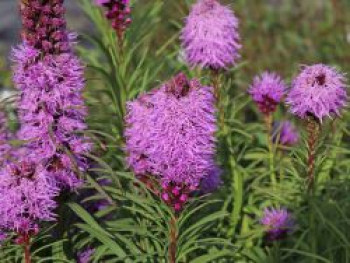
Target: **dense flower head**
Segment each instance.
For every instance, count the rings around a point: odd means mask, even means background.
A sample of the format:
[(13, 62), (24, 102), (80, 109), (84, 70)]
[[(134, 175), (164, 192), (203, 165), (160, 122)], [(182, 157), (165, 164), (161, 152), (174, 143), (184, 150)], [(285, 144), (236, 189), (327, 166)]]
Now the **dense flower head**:
[(277, 140), (279, 144), (286, 146), (291, 146), (297, 144), (299, 140), (299, 133), (290, 121), (283, 121), (281, 122), (276, 122), (273, 127), (273, 140), (276, 144)]
[(68, 37), (66, 30), (66, 22), (64, 18), (65, 10), (63, 4), (64, 0), (32, 0), (28, 1), (21, 1), (21, 13), (23, 30), (22, 37), (27, 44), (41, 51), (41, 53), (59, 53), (68, 52), (70, 49)]
[(38, 223), (41, 221), (50, 221), (55, 220), (55, 215), (53, 211), (57, 205), (54, 199), (58, 194), (58, 189), (54, 180), (52, 180), (45, 175), (45, 168), (41, 165), (27, 158), (26, 150), (17, 155), (16, 161), (8, 162), (0, 171), (0, 201), (2, 204), (0, 207), (0, 229), (11, 232), (15, 232), (21, 235), (26, 234), (32, 235), (38, 233)]
[(81, 134), (87, 127), (84, 121), (87, 111), (81, 93), (84, 86), (83, 69), (78, 59), (71, 53), (64, 53), (57, 55), (48, 54), (38, 61), (32, 61), (40, 51), (24, 43), (13, 51), (13, 58), (15, 63), (14, 72), (14, 81), (20, 92), (20, 97), (18, 103), (19, 116), (21, 127), (17, 135), (20, 140), (24, 140), (29, 151), (30, 158), (42, 160), (47, 173), (58, 180), (62, 185), (73, 186), (78, 185), (80, 181), (77, 177), (77, 169), (84, 171), (87, 167), (85, 155), (90, 150), (90, 144), (85, 136)]
[(275, 111), (277, 106), (283, 98), (285, 94), (286, 86), (284, 82), (280, 76), (275, 73), (264, 72), (262, 75), (255, 77), (253, 83), (249, 89), (249, 93), (261, 112), (267, 115)]
[(287, 102), (290, 106), (290, 111), (294, 114), (302, 118), (304, 118), (310, 115), (315, 117), (321, 121), (325, 117), (334, 114), (339, 115), (341, 110), (347, 103), (346, 81), (345, 76), (334, 68), (323, 64), (315, 64), (315, 65), (303, 67), (302, 72), (293, 80), (292, 88), (287, 97)]
[(185, 53), (185, 60), (192, 66), (199, 66), (203, 68), (208, 68), (216, 70), (228, 67), (235, 64), (238, 58), (240, 57), (238, 51), (241, 47), (239, 43), (240, 38), (238, 31), (238, 20), (232, 11), (228, 7), (222, 6), (217, 0), (199, 0), (192, 8), (190, 13), (186, 20), (186, 24), (181, 33), (182, 47)]
[(260, 222), (266, 229), (266, 231), (267, 239), (271, 241), (278, 240), (284, 238), (286, 234), (293, 230), (293, 224), (294, 226), (293, 220), (290, 214), (286, 209), (282, 209), (266, 208)]
[(107, 10), (105, 14), (107, 19), (111, 21), (113, 29), (117, 32), (119, 38), (122, 38), (125, 31), (132, 21), (130, 17), (131, 10), (130, 7), (130, 1), (128, 0), (95, 0), (96, 5), (104, 6)]
[(137, 176), (149, 175), (160, 180), (163, 185), (180, 188), (184, 192), (198, 188), (201, 181), (215, 171), (216, 165), (214, 160), (215, 148), (215, 139), (214, 134), (216, 130), (215, 103), (212, 88), (203, 86), (196, 80), (188, 80), (185, 75), (179, 74), (169, 82), (154, 90), (141, 96), (127, 105), (128, 111), (126, 118), (126, 129), (125, 133), (126, 139), (127, 162)]
[(5, 114), (2, 112), (0, 112), (0, 165), (1, 165), (6, 161), (7, 157), (10, 153), (12, 149), (12, 148), (9, 143), (9, 139), (10, 141), (12, 137), (12, 135), (9, 131)]

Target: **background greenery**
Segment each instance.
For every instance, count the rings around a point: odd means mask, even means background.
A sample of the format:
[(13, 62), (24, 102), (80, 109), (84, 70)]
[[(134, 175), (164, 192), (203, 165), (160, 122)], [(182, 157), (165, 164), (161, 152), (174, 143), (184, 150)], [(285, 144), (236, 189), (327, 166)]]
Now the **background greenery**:
[[(346, 0), (237, 0), (223, 1), (232, 7), (240, 20), (240, 31), (243, 45), (242, 58), (238, 66), (221, 75), (222, 107), (225, 118), (218, 133), (218, 162), (224, 170), (222, 187), (212, 195), (193, 199), (178, 220), (178, 262), (262, 262), (332, 262), (337, 263), (350, 262), (350, 202), (348, 193), (350, 188), (349, 135), (349, 114), (345, 112), (342, 118), (324, 122), (317, 162), (317, 190), (314, 196), (307, 196), (305, 189), (305, 165), (306, 153), (304, 123), (292, 117), (282, 104), (275, 116), (276, 120), (289, 119), (296, 123), (302, 136), (299, 144), (291, 149), (282, 149), (276, 145), (272, 153), (268, 151), (264, 122), (246, 93), (253, 76), (267, 70), (277, 71), (289, 82), (302, 64), (323, 63), (334, 65), (348, 73), (350, 69), (350, 2)], [(124, 51), (117, 49), (115, 36), (98, 8), (92, 6), (90, 0), (81, 0), (82, 16), (88, 17), (92, 24), (80, 32), (81, 38), (77, 52), (87, 64), (87, 86), (85, 95), (90, 111), (88, 132), (96, 144), (96, 149), (90, 157), (95, 164), (87, 176), (86, 187), (79, 191), (80, 195), (68, 193), (61, 197), (60, 220), (55, 226), (48, 228), (37, 239), (32, 248), (36, 262), (74, 262), (78, 252), (88, 248), (95, 248), (93, 262), (167, 262), (169, 223), (173, 213), (143, 186), (135, 187), (135, 178), (125, 167), (123, 149), (123, 119), (126, 101), (134, 98), (141, 92), (152, 89), (181, 70), (200, 78), (202, 82), (210, 83), (210, 73), (190, 70), (181, 60), (178, 36), (192, 1), (154, 0), (133, 0), (133, 23), (128, 31)], [(265, 242), (263, 230), (259, 223), (263, 208), (269, 206), (286, 207), (293, 213), (296, 223), (295, 231), (285, 240), (272, 244)], [(0, 252), (1, 262), (21, 262), (21, 249), (6, 243)], [(11, 87), (9, 64), (3, 62), (0, 80), (5, 87)], [(91, 211), (88, 205), (101, 199), (108, 200), (109, 205), (101, 211)], [(278, 182), (272, 185), (270, 178), (272, 173), (278, 174)], [(13, 113), (12, 107), (6, 103), (8, 111)], [(9, 54), (1, 54), (5, 62)], [(14, 124), (14, 115), (10, 114)], [(100, 183), (107, 180), (108, 184)]]

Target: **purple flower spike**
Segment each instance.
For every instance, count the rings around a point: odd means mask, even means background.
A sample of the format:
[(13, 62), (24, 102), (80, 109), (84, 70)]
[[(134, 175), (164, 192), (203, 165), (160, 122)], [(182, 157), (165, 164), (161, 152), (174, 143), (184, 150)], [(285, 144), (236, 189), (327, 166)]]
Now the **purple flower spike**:
[(262, 114), (268, 115), (272, 113), (276, 110), (277, 105), (281, 102), (285, 93), (286, 86), (282, 78), (275, 73), (264, 72), (261, 76), (256, 76), (249, 90), (249, 93), (252, 97), (253, 101), (257, 104), (259, 109)]
[(51, 221), (55, 220), (55, 216), (53, 210), (56, 206), (54, 199), (58, 194), (58, 189), (54, 181), (47, 177), (45, 173), (45, 168), (39, 164), (27, 159), (27, 154), (17, 156), (17, 162), (9, 163), (0, 170), (0, 201), (2, 204), (0, 207), (0, 228), (9, 231), (13, 231), (21, 235), (25, 234), (30, 235), (36, 234), (38, 230), (38, 223), (41, 221)]
[(178, 186), (186, 185), (197, 188), (203, 178), (208, 177), (216, 166), (214, 161), (216, 121), (215, 114), (215, 101), (211, 87), (199, 87), (198, 81), (189, 81), (183, 74), (179, 74), (173, 80), (157, 89), (141, 96), (137, 100), (128, 103), (128, 113), (126, 119), (126, 150), (128, 154), (127, 161), (136, 175), (145, 175), (149, 174), (161, 179), (163, 183), (168, 184), (173, 183)]
[(302, 118), (312, 115), (322, 121), (323, 118), (332, 114), (340, 115), (340, 111), (347, 103), (346, 80), (345, 76), (334, 68), (323, 64), (318, 64), (310, 66), (305, 66), (300, 74), (294, 79), (292, 88), (287, 98), (287, 102), (290, 106), (290, 111), (294, 114)]
[(266, 229), (267, 238), (270, 242), (271, 241), (282, 239), (291, 231), (293, 230), (293, 226), (294, 224), (290, 214), (289, 213), (286, 209), (280, 209), (268, 208), (263, 211), (264, 212), (263, 216), (260, 222)]
[(299, 134), (298, 132), (290, 121), (285, 121), (281, 122), (275, 123), (273, 131), (273, 140), (275, 143), (279, 139), (278, 143), (285, 146), (291, 146), (297, 144), (299, 140)]
[(222, 6), (217, 0), (199, 0), (192, 8), (190, 13), (186, 20), (186, 24), (181, 33), (182, 47), (185, 53), (185, 58), (190, 66), (199, 66), (203, 68), (208, 68), (216, 70), (226, 68), (235, 64), (237, 60), (240, 56), (238, 50), (242, 47), (239, 43), (240, 38), (238, 31), (238, 20), (232, 11), (228, 7)]

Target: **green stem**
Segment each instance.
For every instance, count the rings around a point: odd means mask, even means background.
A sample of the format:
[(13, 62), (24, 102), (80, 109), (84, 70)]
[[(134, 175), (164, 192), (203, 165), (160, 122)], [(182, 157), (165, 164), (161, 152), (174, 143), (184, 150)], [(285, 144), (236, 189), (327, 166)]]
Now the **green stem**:
[(273, 118), (271, 114), (269, 114), (264, 116), (265, 123), (266, 129), (267, 142), (268, 146), (269, 154), (268, 153), (269, 159), (269, 167), (270, 179), (273, 186), (274, 188), (276, 185), (277, 181), (275, 172), (274, 161), (274, 149), (272, 137), (272, 126)]

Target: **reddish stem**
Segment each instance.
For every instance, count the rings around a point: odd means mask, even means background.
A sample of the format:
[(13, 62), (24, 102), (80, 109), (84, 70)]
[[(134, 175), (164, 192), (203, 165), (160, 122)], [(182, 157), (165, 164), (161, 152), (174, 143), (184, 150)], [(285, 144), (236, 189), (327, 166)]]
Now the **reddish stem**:
[(30, 236), (27, 234), (25, 234), (24, 237), (24, 249), (25, 259), (25, 263), (31, 263), (31, 259), (30, 246)]
[(318, 141), (318, 139), (320, 131), (320, 124), (318, 120), (313, 117), (309, 117), (307, 121), (307, 127), (308, 139), (307, 143), (308, 149), (307, 172), (307, 184), (308, 190), (309, 192), (313, 190), (315, 178), (315, 167), (316, 149)]
[(177, 239), (178, 235), (177, 232), (176, 217), (172, 217), (169, 223), (170, 226), (169, 239), (170, 242), (168, 252), (168, 258), (170, 263), (176, 263), (176, 257), (177, 243)]

